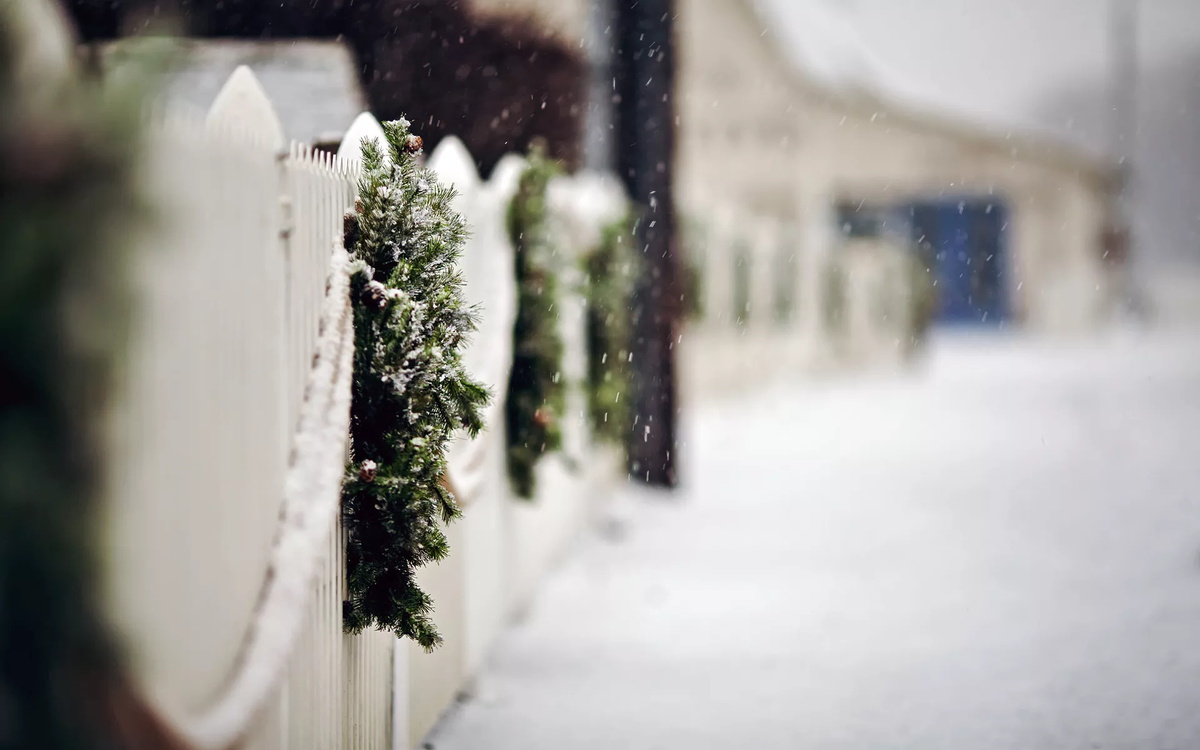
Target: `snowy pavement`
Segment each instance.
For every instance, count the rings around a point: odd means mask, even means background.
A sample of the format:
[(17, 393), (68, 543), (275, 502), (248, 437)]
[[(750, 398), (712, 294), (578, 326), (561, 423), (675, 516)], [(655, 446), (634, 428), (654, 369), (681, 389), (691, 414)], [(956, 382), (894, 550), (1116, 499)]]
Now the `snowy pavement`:
[(1200, 749), (1200, 338), (1160, 338), (1060, 346), (1000, 338), (940, 340), (923, 371), (794, 386), (688, 412), (686, 488), (669, 500), (632, 491), (618, 503), (619, 529), (590, 533), (547, 583), (529, 616), (504, 636), (473, 698), (456, 708), (429, 740), (439, 750), (823, 748), (954, 750), (1078, 748)]

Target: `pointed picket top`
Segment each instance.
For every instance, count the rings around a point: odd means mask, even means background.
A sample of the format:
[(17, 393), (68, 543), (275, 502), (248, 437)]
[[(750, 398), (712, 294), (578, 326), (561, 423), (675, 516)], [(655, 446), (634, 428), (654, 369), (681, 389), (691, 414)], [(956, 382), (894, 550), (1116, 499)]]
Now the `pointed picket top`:
[(553, 210), (560, 211), (593, 231), (599, 232), (604, 226), (619, 219), (627, 213), (629, 201), (620, 182), (611, 174), (595, 172), (582, 172), (575, 175), (556, 178), (549, 183), (547, 199)]
[(286, 142), (282, 125), (264, 89), (249, 67), (241, 65), (231, 75), (216, 97), (207, 115), (206, 124), (210, 129), (224, 130), (276, 149), (284, 149)]
[(364, 111), (357, 116), (344, 136), (337, 152), (337, 157), (350, 162), (362, 162), (362, 142), (372, 140), (377, 141), (386, 162), (390, 160), (390, 151), (387, 146), (386, 136), (381, 124), (370, 112)]
[(552, 178), (547, 188), (547, 205), (556, 223), (568, 236), (565, 244), (575, 252), (587, 252), (599, 244), (607, 226), (625, 216), (628, 211), (628, 203), (623, 190), (615, 179), (609, 180), (603, 175), (592, 171), (569, 176), (565, 175)]
[(511, 153), (503, 156), (494, 169), (488, 184), (491, 190), (496, 191), (501, 195), (510, 197), (515, 194), (522, 174), (528, 165), (527, 159), (520, 155)]
[(473, 159), (463, 142), (458, 137), (450, 136), (442, 140), (429, 158), (426, 166), (436, 173), (441, 183), (453, 185), (460, 194), (466, 194), (478, 186), (481, 181)]

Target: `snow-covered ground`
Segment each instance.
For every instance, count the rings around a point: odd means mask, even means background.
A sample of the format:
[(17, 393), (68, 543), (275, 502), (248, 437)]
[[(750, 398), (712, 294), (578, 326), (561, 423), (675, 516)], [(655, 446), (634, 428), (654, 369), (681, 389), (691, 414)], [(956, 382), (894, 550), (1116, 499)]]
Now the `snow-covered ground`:
[(671, 499), (631, 490), (614, 509), (621, 522), (590, 534), (550, 580), (528, 618), (504, 636), (473, 698), (459, 706), (429, 740), (438, 750), (615, 748), (822, 748), (954, 750), (1076, 748), (1200, 748), (1200, 336), (1177, 334), (1138, 339), (1129, 334), (1087, 344), (1066, 345), (1007, 338), (941, 338), (921, 372), (806, 384), (689, 412), (684, 490)]

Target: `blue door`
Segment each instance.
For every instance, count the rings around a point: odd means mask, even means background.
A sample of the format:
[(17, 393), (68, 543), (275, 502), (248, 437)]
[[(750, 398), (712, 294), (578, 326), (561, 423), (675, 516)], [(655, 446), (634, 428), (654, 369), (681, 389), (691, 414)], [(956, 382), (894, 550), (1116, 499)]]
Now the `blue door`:
[(988, 199), (915, 204), (911, 207), (912, 235), (935, 278), (938, 301), (938, 320), (945, 323), (972, 324), (995, 324), (1004, 321), (1008, 311), (1005, 289), (1004, 265), (1005, 237), (1007, 230), (1007, 213), (1000, 202)]

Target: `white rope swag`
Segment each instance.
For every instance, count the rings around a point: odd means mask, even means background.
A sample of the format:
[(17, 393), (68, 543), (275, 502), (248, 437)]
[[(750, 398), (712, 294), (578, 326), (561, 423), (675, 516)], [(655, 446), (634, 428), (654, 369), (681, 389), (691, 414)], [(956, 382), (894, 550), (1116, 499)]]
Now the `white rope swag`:
[(314, 363), (308, 379), (286, 480), (280, 529), (274, 545), (262, 595), (246, 635), (236, 666), (221, 695), (202, 715), (188, 718), (178, 730), (196, 750), (225, 750), (243, 737), (287, 670), (288, 661), (297, 642), (312, 595), (314, 578), (338, 514), (349, 430), (354, 333), (349, 291), (349, 255), (339, 244), (333, 250)]

